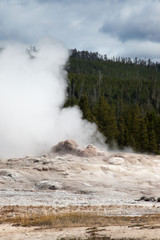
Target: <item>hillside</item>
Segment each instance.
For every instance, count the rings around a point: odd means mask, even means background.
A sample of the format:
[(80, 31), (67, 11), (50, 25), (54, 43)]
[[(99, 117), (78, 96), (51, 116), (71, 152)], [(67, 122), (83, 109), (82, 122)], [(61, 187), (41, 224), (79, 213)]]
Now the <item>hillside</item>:
[(117, 145), (121, 150), (127, 147), (131, 147), (138, 152), (154, 153), (159, 154), (160, 152), (160, 130), (160, 118), (159, 114), (160, 110), (160, 63), (153, 63), (150, 59), (146, 60), (142, 59), (118, 58), (107, 59), (107, 56), (102, 56), (97, 53), (92, 53), (85, 51), (78, 51), (75, 49), (71, 51), (71, 55), (67, 67), (69, 81), (68, 86), (68, 97), (65, 106), (79, 105), (83, 113), (84, 118), (92, 122), (96, 122), (100, 131), (105, 135), (107, 144), (112, 148)]

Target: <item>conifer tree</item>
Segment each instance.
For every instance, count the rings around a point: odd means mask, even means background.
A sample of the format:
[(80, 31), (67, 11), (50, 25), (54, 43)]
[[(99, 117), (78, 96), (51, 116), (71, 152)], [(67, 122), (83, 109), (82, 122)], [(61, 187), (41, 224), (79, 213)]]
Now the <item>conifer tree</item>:
[(83, 114), (83, 118), (91, 122), (93, 122), (95, 120), (90, 109), (90, 108), (87, 96), (85, 95), (81, 96), (81, 97), (79, 101), (79, 106)]
[(144, 119), (141, 120), (139, 135), (138, 144), (139, 142), (138, 149), (140, 152), (147, 152), (148, 150), (148, 146), (149, 148), (148, 143), (149, 145), (148, 136), (147, 127), (146, 123)]
[(133, 146), (135, 150), (139, 150), (140, 148), (141, 143), (139, 137), (141, 129), (140, 130), (142, 119), (142, 118), (139, 106), (137, 105), (139, 104), (136, 104), (133, 111), (132, 124), (132, 133), (134, 140), (134, 144)]
[(125, 144), (125, 129), (124, 120), (122, 116), (119, 117), (118, 128), (119, 131), (118, 136), (118, 144), (120, 148), (120, 149), (124, 149), (123, 148)]
[(154, 127), (155, 127), (155, 113), (153, 112), (149, 112), (147, 115), (146, 120), (147, 124), (148, 138), (148, 151), (151, 152), (156, 153), (157, 151), (157, 142), (156, 135)]
[(114, 140), (116, 141), (118, 137), (118, 129), (115, 116), (109, 104), (107, 103), (105, 98), (104, 97), (100, 97), (98, 105), (98, 107), (96, 110), (96, 117), (98, 125), (99, 130), (103, 133), (107, 140), (106, 141), (107, 145), (108, 143), (111, 148), (113, 146)]

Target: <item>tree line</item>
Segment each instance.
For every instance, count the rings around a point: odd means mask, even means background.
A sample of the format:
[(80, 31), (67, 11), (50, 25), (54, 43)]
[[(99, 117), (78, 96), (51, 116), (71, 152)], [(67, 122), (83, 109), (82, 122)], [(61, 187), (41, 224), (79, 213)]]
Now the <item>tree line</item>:
[(112, 148), (116, 145), (121, 149), (128, 147), (132, 147), (135, 151), (160, 154), (160, 64), (157, 62), (155, 63), (150, 60), (125, 58), (116, 58), (108, 59), (106, 54), (103, 56), (97, 53), (85, 51), (77, 51), (75, 48), (71, 53), (66, 69), (68, 73), (68, 90), (67, 88), (68, 97), (66, 101), (65, 106), (79, 105), (83, 113), (83, 117), (89, 121), (97, 124), (99, 131), (103, 133), (106, 138), (106, 143)]

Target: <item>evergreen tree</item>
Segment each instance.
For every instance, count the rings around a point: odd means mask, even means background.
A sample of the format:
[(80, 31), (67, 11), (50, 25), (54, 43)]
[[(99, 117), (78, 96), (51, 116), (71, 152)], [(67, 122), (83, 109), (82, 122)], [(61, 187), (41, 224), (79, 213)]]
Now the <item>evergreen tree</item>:
[(138, 149), (140, 152), (147, 152), (148, 150), (149, 145), (148, 136), (147, 127), (146, 123), (144, 119), (141, 120), (139, 135), (139, 142), (138, 140), (139, 144)]
[(130, 143), (129, 139), (129, 135), (128, 130), (126, 124), (124, 127), (124, 142), (123, 146), (125, 147), (129, 147), (130, 146), (129, 141)]
[(95, 116), (97, 120), (99, 130), (103, 133), (107, 140), (106, 141), (107, 145), (108, 143), (110, 147), (112, 147), (114, 143), (114, 140), (117, 140), (118, 136), (118, 129), (115, 116), (111, 108), (104, 97), (100, 97), (97, 109), (96, 110), (96, 116)]
[(133, 111), (132, 124), (132, 134), (134, 139), (134, 143), (133, 147), (135, 150), (139, 150), (140, 148), (141, 143), (140, 139), (139, 135), (140, 137), (140, 131), (141, 131), (140, 127), (141, 127), (142, 118), (139, 106), (137, 105), (139, 104), (136, 104)]
[(91, 122), (95, 121), (94, 116), (93, 116), (91, 111), (90, 108), (87, 96), (85, 95), (81, 97), (79, 101), (79, 106), (82, 111), (83, 115), (83, 118)]
[(118, 126), (119, 133), (118, 136), (118, 144), (120, 148), (120, 149), (124, 149), (123, 148), (125, 145), (125, 127), (124, 120), (122, 116), (119, 117)]
[(76, 98), (74, 97), (72, 98), (68, 98), (63, 107), (65, 108), (71, 106), (78, 105), (78, 102)]
[(154, 153), (156, 153), (158, 148), (157, 147), (157, 143), (156, 134), (154, 129), (155, 117), (155, 113), (153, 112), (149, 112), (147, 115), (146, 120), (147, 124), (148, 138), (148, 151)]

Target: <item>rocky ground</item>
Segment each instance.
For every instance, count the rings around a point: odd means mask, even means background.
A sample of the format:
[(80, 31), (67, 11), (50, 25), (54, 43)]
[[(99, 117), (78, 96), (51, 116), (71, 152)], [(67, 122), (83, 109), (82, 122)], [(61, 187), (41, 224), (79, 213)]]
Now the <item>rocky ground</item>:
[[(19, 212), (29, 211), (29, 206), (33, 206), (34, 211), (48, 207), (55, 211), (60, 211), (65, 209), (80, 210), (85, 209), (108, 215), (131, 215), (156, 214), (160, 213), (160, 156), (152, 155), (145, 155), (130, 153), (109, 153), (101, 151), (91, 145), (85, 148), (80, 147), (73, 141), (66, 141), (60, 143), (52, 148), (51, 152), (42, 156), (27, 156), (23, 158), (9, 159), (0, 159), (0, 215), (1, 219), (6, 218), (4, 208), (14, 208), (9, 213), (7, 218)], [(4, 225), (4, 231), (2, 224), (0, 231), (0, 239), (15, 239), (13, 238), (6, 238), (4, 233), (8, 225)], [(13, 231), (14, 227), (10, 227), (9, 231)], [(32, 239), (41, 239), (36, 237)], [(19, 208), (16, 210), (16, 205)]]

